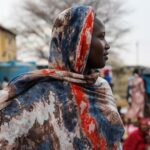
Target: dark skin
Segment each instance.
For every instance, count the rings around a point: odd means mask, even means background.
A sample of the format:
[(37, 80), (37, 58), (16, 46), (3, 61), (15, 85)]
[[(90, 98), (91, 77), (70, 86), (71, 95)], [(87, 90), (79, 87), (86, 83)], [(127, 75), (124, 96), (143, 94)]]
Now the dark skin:
[(87, 64), (85, 71), (88, 75), (89, 70), (99, 68), (103, 68), (105, 65), (108, 58), (108, 50), (110, 47), (108, 43), (105, 39), (105, 29), (104, 25), (99, 19), (95, 18), (93, 29), (93, 31), (91, 43), (90, 51), (88, 59)]

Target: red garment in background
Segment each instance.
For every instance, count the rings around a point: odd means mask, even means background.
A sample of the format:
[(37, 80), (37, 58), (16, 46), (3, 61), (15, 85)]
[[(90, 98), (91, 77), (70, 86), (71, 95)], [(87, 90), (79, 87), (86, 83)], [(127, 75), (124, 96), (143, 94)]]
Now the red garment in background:
[(146, 150), (146, 145), (147, 147), (144, 137), (144, 135), (139, 129), (131, 133), (127, 139), (125, 141), (123, 146), (123, 150)]

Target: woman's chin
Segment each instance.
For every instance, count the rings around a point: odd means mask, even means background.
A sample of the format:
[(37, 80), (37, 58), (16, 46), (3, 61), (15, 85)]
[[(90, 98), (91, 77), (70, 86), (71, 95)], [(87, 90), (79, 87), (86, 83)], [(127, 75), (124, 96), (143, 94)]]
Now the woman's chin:
[(98, 67), (101, 68), (105, 67), (106, 63), (105, 62), (103, 63)]

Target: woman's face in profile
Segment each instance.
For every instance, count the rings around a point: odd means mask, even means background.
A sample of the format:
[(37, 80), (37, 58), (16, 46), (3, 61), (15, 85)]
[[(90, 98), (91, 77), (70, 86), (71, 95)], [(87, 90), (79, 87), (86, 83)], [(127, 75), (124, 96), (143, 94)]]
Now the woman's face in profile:
[(106, 61), (108, 58), (108, 50), (110, 47), (106, 40), (105, 39), (105, 29), (104, 25), (99, 19), (95, 18), (93, 31), (90, 50), (88, 61), (87, 64), (89, 69), (90, 68), (101, 68), (105, 66)]

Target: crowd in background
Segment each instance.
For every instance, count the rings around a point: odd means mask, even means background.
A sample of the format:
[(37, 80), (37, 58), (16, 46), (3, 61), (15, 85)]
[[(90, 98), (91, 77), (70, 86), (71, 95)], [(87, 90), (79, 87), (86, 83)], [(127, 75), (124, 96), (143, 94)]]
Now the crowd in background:
[[(128, 108), (124, 112), (123, 109), (125, 108), (118, 107), (118, 109), (124, 123), (125, 131), (122, 141), (123, 143), (123, 149), (126, 150), (150, 150), (150, 75), (149, 73), (139, 72), (141, 71), (137, 68), (133, 70), (133, 74), (129, 77), (128, 82), (127, 92), (127, 96), (126, 98), (128, 102)], [(102, 70), (102, 76), (108, 81), (113, 91), (112, 73), (112, 69), (110, 66), (103, 69)]]
[(150, 109), (149, 105), (150, 101), (149, 96), (149, 89), (150, 85), (148, 81), (150, 80), (150, 76), (146, 74), (144, 74), (137, 69), (136, 68), (133, 72), (133, 73), (129, 78), (128, 82), (127, 95), (128, 104), (129, 106), (126, 113), (125, 114), (121, 114), (125, 127), (125, 133), (123, 139), (123, 146), (124, 150), (149, 150), (150, 148)]
[[(140, 73), (138, 69), (133, 70), (133, 74), (129, 77), (128, 82), (127, 94), (128, 108), (126, 112), (127, 113), (122, 113), (121, 108), (118, 108), (120, 114), (124, 123), (125, 131), (122, 141), (124, 150), (150, 150), (150, 78), (149, 74), (144, 74)], [(107, 80), (113, 91), (112, 71), (112, 67), (108, 66), (101, 70), (101, 72), (102, 76)], [(1, 89), (7, 86), (9, 79), (6, 77), (4, 77), (3, 81), (0, 87)]]

